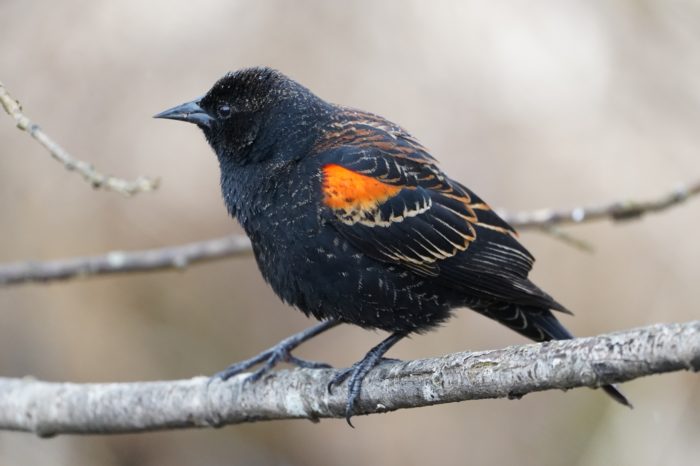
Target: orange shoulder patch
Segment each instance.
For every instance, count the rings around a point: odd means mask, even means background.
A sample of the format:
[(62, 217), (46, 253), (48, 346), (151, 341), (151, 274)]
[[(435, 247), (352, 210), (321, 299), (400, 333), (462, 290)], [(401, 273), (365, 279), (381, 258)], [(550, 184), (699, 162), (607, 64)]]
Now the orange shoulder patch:
[(330, 208), (347, 210), (371, 208), (396, 195), (402, 188), (381, 182), (374, 178), (358, 173), (335, 164), (327, 164), (322, 167), (324, 203)]

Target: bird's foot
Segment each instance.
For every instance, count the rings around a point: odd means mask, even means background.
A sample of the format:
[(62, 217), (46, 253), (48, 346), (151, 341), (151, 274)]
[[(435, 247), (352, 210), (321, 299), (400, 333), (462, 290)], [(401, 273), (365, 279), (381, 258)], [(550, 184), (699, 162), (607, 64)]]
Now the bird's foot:
[(281, 362), (286, 362), (301, 368), (311, 368), (315, 369), (324, 368), (332, 368), (329, 364), (301, 359), (291, 354), (291, 349), (282, 343), (279, 344), (251, 358), (232, 365), (220, 372), (214, 375), (214, 378), (218, 378), (224, 381), (247, 370), (247, 369), (260, 363), (264, 364), (246, 379), (247, 382), (255, 382)]
[(310, 361), (299, 358), (291, 354), (291, 351), (305, 341), (337, 325), (340, 322), (334, 321), (325, 321), (315, 326), (298, 333), (287, 338), (276, 345), (249, 359), (234, 364), (212, 376), (213, 379), (227, 380), (232, 377), (241, 373), (258, 364), (262, 364), (262, 366), (248, 377), (245, 381), (255, 382), (281, 362), (286, 362), (302, 368), (311, 368), (315, 369), (326, 368), (330, 368), (331, 366), (322, 362)]
[(348, 387), (348, 396), (346, 401), (345, 418), (349, 426), (354, 427), (350, 419), (354, 415), (355, 407), (361, 392), (362, 383), (367, 374), (375, 367), (383, 362), (399, 361), (395, 359), (383, 358), (383, 354), (393, 345), (405, 336), (404, 334), (393, 334), (369, 351), (362, 360), (359, 361), (349, 368), (344, 369), (337, 373), (327, 386), (329, 393), (332, 393), (333, 387), (338, 385), (349, 378)]

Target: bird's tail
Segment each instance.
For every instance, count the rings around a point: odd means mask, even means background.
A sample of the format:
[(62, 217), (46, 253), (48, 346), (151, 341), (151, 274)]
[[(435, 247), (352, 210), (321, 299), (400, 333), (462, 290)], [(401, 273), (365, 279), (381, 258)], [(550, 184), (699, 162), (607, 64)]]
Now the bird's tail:
[[(572, 339), (573, 335), (560, 323), (550, 310), (536, 307), (507, 303), (509, 304), (493, 304), (483, 309), (476, 308), (476, 310), (517, 332), (537, 342)], [(632, 405), (621, 391), (614, 385), (603, 385), (602, 389), (617, 402), (632, 408)]]

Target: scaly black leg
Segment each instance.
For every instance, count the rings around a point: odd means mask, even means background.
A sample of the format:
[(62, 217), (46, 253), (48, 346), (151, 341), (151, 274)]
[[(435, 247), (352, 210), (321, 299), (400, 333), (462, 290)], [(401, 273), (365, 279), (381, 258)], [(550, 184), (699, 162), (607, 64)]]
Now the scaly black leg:
[(224, 381), (260, 363), (264, 363), (259, 369), (249, 376), (246, 381), (254, 382), (274, 367), (280, 362), (288, 362), (302, 368), (330, 368), (331, 366), (325, 363), (303, 360), (292, 355), (291, 351), (297, 347), (302, 343), (340, 324), (340, 321), (333, 320), (329, 320), (320, 323), (317, 325), (304, 330), (285, 339), (276, 345), (261, 353), (251, 358), (232, 365), (220, 372), (214, 375), (213, 378), (218, 378)]
[(395, 344), (407, 335), (404, 333), (394, 333), (370, 350), (363, 359), (354, 364), (351, 368), (345, 369), (338, 373), (328, 385), (329, 393), (333, 386), (341, 383), (349, 377), (348, 388), (348, 397), (346, 403), (346, 421), (352, 427), (354, 427), (350, 420), (353, 414), (356, 401), (358, 400), (361, 390), (363, 380), (370, 370), (376, 366), (386, 358), (381, 357)]

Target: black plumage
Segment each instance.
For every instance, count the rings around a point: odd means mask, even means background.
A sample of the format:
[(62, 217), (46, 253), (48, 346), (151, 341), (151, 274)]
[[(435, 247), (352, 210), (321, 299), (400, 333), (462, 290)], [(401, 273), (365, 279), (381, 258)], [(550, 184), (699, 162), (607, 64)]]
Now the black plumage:
[[(376, 115), (327, 103), (293, 80), (270, 68), (249, 68), (229, 74), (218, 81), (206, 95), (156, 116), (193, 122), (201, 128), (220, 161), (222, 193), (229, 212), (240, 222), (251, 240), (256, 260), (264, 278), (284, 301), (324, 322), (242, 363), (232, 366), (220, 374), (225, 379), (258, 363), (266, 364), (254, 374), (255, 379), (282, 359), (306, 367), (326, 366), (293, 358), (291, 350), (309, 338), (342, 322), (388, 331), (392, 335), (370, 351), (365, 358), (336, 377), (335, 384), (350, 376), (347, 415), (349, 421), (364, 376), (393, 344), (410, 334), (427, 331), (448, 319), (455, 308), (468, 307), (536, 341), (572, 338), (551, 311), (569, 312), (527, 278), (535, 258), (518, 242), (515, 231), (475, 194), (443, 173), (425, 147), (400, 127)], [(604, 387), (619, 402), (629, 404), (617, 389), (611, 386)]]

